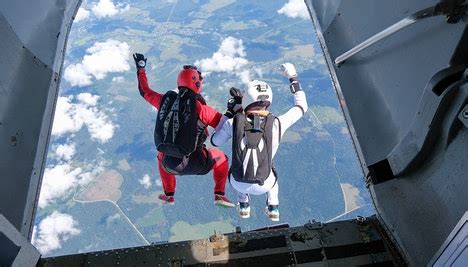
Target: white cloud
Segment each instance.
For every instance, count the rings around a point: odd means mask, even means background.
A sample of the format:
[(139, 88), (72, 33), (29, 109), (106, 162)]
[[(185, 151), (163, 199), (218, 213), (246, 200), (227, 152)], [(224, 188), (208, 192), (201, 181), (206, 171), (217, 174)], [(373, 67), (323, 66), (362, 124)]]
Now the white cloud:
[(241, 79), (242, 83), (247, 84), (249, 84), (250, 81), (252, 81), (251, 75), (249, 70), (243, 70), (245, 71), (237, 72), (236, 75), (237, 76)]
[(130, 5), (121, 3), (116, 4), (111, 0), (101, 0), (95, 3), (91, 6), (89, 10), (84, 7), (80, 7), (75, 17), (74, 22), (78, 22), (83, 21), (89, 19), (93, 16), (99, 18), (99, 19), (109, 17), (114, 17), (114, 16), (125, 12), (130, 10)]
[(199, 66), (202, 71), (207, 74), (211, 72), (226, 72), (230, 73), (239, 70), (248, 64), (248, 60), (244, 58), (246, 55), (242, 40), (229, 36), (222, 41), (220, 46), (218, 50), (213, 54), (211, 58), (206, 58), (195, 62), (195, 65)]
[(119, 13), (118, 9), (111, 0), (101, 0), (91, 8), (94, 15), (98, 17), (98, 18), (109, 17), (113, 16)]
[(91, 165), (80, 167), (73, 167), (71, 164), (62, 162), (57, 165), (45, 168), (38, 204), (39, 208), (44, 208), (53, 203), (58, 199), (61, 199), (73, 192), (78, 186), (82, 186), (87, 184), (100, 174), (103, 170), (102, 161), (96, 165)]
[(195, 65), (199, 66), (204, 75), (209, 75), (213, 72), (223, 72), (237, 76), (238, 80), (239, 78), (243, 84), (248, 84), (252, 80), (251, 77), (252, 76), (250, 70), (246, 69), (247, 65), (249, 62), (245, 57), (246, 55), (245, 48), (242, 40), (229, 36), (222, 41), (218, 50), (213, 54), (211, 58), (207, 58), (195, 61)]
[(283, 14), (287, 16), (292, 18), (296, 18), (309, 19), (309, 16), (307, 8), (303, 0), (289, 0), (289, 2), (284, 5), (281, 9), (277, 10), (278, 14)]
[(77, 98), (78, 100), (83, 103), (90, 106), (96, 106), (98, 101), (100, 97), (97, 95), (93, 95), (89, 93), (82, 93), (77, 96)]
[(73, 133), (79, 131), (83, 126), (84, 121), (79, 121), (74, 117), (76, 117), (75, 113), (76, 105), (71, 103), (73, 96), (67, 97), (58, 97), (57, 102), (52, 131), (52, 135), (56, 135), (60, 136), (66, 133)]
[(74, 96), (62, 97), (58, 98), (52, 131), (52, 135), (61, 136), (68, 133), (73, 133), (77, 132), (86, 126), (91, 138), (102, 143), (109, 141), (113, 136), (116, 125), (113, 124), (108, 115), (97, 107), (99, 96), (88, 93), (81, 93), (75, 98)]
[(100, 0), (99, 2), (93, 5), (92, 9), (91, 9), (94, 15), (99, 18), (110, 17), (114, 16), (118, 14), (129, 10), (130, 9), (130, 5), (126, 5), (120, 4), (115, 5), (112, 0)]
[(70, 164), (64, 163), (55, 166), (51, 168), (46, 168), (44, 174), (38, 205), (41, 209), (45, 207), (54, 201), (58, 198), (61, 198), (68, 194), (79, 182), (82, 172), (82, 168), (72, 168)]
[(143, 185), (145, 189), (147, 189), (151, 187), (152, 183), (151, 184), (151, 179), (148, 174), (145, 174), (139, 181), (139, 183)]
[(53, 213), (42, 220), (39, 225), (34, 227), (33, 238), (32, 243), (44, 256), (54, 250), (61, 248), (63, 243), (72, 237), (80, 234), (81, 230), (77, 228), (79, 223), (70, 215), (61, 213), (54, 211)]
[(93, 76), (97, 80), (105, 79), (108, 73), (118, 72), (122, 72), (130, 70), (130, 66), (127, 60), (129, 56), (129, 45), (125, 42), (120, 42), (109, 38), (106, 42), (97, 42), (91, 47), (86, 50), (87, 54), (85, 55), (80, 63), (72, 64), (65, 69), (64, 75), (64, 79), (69, 82), (73, 86), (82, 86), (91, 85)]
[(57, 146), (55, 154), (59, 160), (70, 161), (73, 156), (76, 153), (75, 144), (71, 143), (73, 144), (62, 144)]
[(114, 77), (112, 78), (112, 82), (121, 83), (125, 81), (125, 78), (121, 76), (117, 76), (119, 77)]
[(78, 22), (89, 18), (90, 14), (90, 11), (89, 11), (84, 8), (80, 7), (75, 17), (74, 22)]
[(73, 86), (84, 86), (91, 85), (92, 83), (92, 75), (86, 70), (84, 65), (80, 63), (76, 64), (72, 64), (68, 66), (65, 70), (63, 78)]
[(104, 79), (108, 72), (121, 72), (130, 70), (130, 65), (128, 64), (127, 59), (129, 56), (129, 45), (125, 42), (121, 42), (109, 39), (105, 42), (97, 42), (91, 47), (86, 51), (91, 55), (85, 55), (83, 59), (82, 63), (86, 68), (97, 80)]
[[(92, 120), (87, 122), (88, 130), (92, 138), (97, 140), (101, 142), (101, 143), (105, 143), (113, 137), (115, 127), (112, 123), (108, 121), (108, 118), (106, 114), (102, 113), (97, 113), (99, 114), (94, 114), (95, 116)], [(98, 110), (95, 108), (93, 108), (93, 110)], [(88, 112), (91, 110), (87, 110)]]

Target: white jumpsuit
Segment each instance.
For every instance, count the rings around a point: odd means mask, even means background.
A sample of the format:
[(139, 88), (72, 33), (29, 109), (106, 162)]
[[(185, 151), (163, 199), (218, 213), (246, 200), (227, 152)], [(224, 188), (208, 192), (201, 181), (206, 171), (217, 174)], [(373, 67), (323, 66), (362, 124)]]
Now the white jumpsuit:
[[(299, 91), (294, 94), (294, 106), (285, 113), (278, 117), (280, 125), (278, 124), (278, 120), (275, 120), (272, 130), (272, 158), (274, 158), (280, 142), (279, 129), (281, 129), (281, 138), (288, 128), (301, 118), (308, 108), (306, 97), (304, 91)], [(239, 182), (234, 179), (230, 179), (230, 183), (238, 192), (238, 202), (248, 202), (249, 200), (248, 194), (257, 195), (267, 193), (268, 199), (268, 205), (279, 205), (278, 194), (278, 183), (276, 182), (276, 178), (272, 171), (271, 171), (269, 176), (261, 187), (259, 184), (245, 183)], [(229, 119), (225, 116), (223, 116), (212, 136), (211, 141), (213, 145), (218, 146), (223, 144), (231, 138), (233, 133), (233, 118)]]

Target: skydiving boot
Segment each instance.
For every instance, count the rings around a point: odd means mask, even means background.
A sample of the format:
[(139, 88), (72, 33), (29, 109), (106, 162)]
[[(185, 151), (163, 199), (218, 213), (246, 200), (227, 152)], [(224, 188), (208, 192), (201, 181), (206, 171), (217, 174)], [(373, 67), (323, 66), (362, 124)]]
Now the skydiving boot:
[(245, 218), (245, 219), (250, 217), (250, 207), (249, 202), (239, 202), (238, 211), (239, 211), (239, 215), (241, 218)]
[(231, 208), (235, 207), (235, 203), (234, 205), (226, 196), (219, 194), (215, 194), (215, 197), (214, 204), (221, 207), (227, 208)]
[(275, 221), (275, 222), (279, 221), (279, 214), (278, 205), (267, 205), (269, 206), (265, 207), (265, 212), (267, 216), (268, 216), (271, 221)]
[(161, 194), (158, 196), (159, 200), (160, 200), (165, 204), (170, 205), (174, 205), (175, 201), (174, 196), (172, 195)]

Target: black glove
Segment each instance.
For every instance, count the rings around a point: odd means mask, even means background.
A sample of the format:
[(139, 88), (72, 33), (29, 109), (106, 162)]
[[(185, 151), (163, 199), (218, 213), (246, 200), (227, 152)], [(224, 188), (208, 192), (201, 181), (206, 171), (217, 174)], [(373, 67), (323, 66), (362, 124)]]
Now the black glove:
[(142, 69), (144, 69), (146, 67), (146, 63), (147, 59), (143, 54), (138, 53), (134, 53), (133, 56), (136, 66), (137, 70)]
[(242, 94), (240, 89), (233, 87), (230, 90), (231, 99), (230, 97), (227, 104), (227, 109), (224, 115), (229, 118), (233, 118), (237, 112), (241, 112), (242, 110)]

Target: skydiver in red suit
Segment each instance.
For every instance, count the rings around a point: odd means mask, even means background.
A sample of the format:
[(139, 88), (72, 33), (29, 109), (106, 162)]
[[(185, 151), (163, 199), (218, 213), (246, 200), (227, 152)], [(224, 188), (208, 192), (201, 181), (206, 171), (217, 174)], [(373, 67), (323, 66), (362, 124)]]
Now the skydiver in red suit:
[[(196, 67), (188, 65), (184, 66), (177, 77), (177, 89), (169, 91), (163, 94), (154, 91), (149, 87), (145, 69), (147, 60), (142, 53), (133, 55), (136, 64), (139, 92), (143, 98), (158, 110), (158, 117), (156, 121), (155, 139), (158, 150), (157, 162), (165, 194), (159, 194), (159, 199), (167, 204), (174, 204), (174, 197), (176, 186), (176, 175), (206, 175), (212, 168), (214, 181), (214, 203), (219, 206), (226, 207), (232, 207), (236, 206), (225, 196), (225, 186), (228, 174), (228, 161), (226, 155), (217, 148), (206, 149), (204, 143), (208, 136), (207, 126), (216, 127), (223, 115), (208, 105), (200, 94), (202, 89), (203, 77)], [(193, 100), (193, 111), (195, 116), (190, 117), (190, 99)], [(184, 124), (197, 125), (194, 130), (185, 130), (191, 127)], [(190, 119), (183, 118), (193, 118), (193, 124)]]

